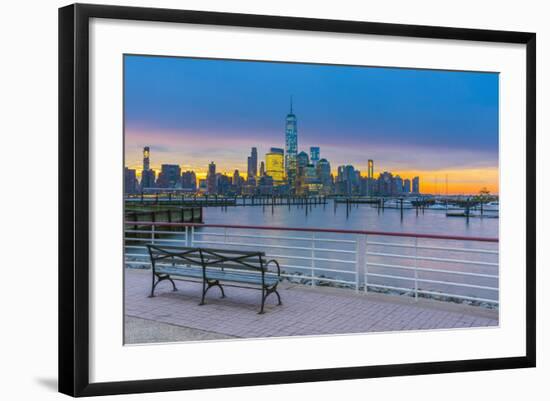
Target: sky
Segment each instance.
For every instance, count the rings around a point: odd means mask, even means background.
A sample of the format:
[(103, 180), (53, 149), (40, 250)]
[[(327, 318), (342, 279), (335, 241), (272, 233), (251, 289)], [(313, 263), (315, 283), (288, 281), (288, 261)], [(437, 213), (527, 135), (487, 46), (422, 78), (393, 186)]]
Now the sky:
[(158, 171), (161, 164), (179, 164), (184, 170), (193, 170), (201, 177), (205, 176), (209, 161), (215, 161), (218, 171), (232, 174), (236, 168), (246, 176), (246, 164), (251, 147), (258, 147), (258, 160), (263, 160), (270, 147), (284, 148), (284, 127), (291, 100), (298, 122), (298, 148), (309, 153), (309, 146), (320, 146), (321, 158), (327, 158), (334, 172), (341, 165), (351, 164), (366, 175), (368, 159), (373, 159), (375, 176), (384, 171), (389, 171), (404, 178), (420, 177), (422, 192), (458, 194), (475, 193), (484, 187), (498, 194), (498, 167), (499, 75), (495, 73), (390, 68), (187, 58), (126, 55), (124, 61), (125, 165), (141, 171), (143, 146), (151, 147), (151, 166)]

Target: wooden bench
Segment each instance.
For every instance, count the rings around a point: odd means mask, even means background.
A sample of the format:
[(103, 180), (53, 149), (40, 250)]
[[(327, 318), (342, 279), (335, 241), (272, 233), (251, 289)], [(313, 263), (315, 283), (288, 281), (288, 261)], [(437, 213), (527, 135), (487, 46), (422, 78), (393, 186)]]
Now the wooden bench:
[[(229, 283), (233, 286), (258, 289), (262, 291), (260, 314), (264, 313), (264, 306), (266, 298), (273, 293), (277, 296), (279, 305), (281, 305), (281, 297), (277, 290), (277, 286), (280, 280), (280, 267), (278, 262), (274, 259), (266, 261), (264, 252), (229, 250), (192, 247), (179, 247), (147, 245), (152, 264), (152, 285), (150, 297), (154, 297), (154, 292), (157, 285), (164, 280), (169, 280), (172, 284), (174, 292), (177, 288), (172, 277), (181, 277), (190, 281), (202, 283), (202, 295), (200, 305), (205, 305), (205, 296), (209, 289), (215, 286), (221, 290), (222, 298), (226, 296), (222, 285)], [(267, 266), (274, 263), (278, 271), (274, 272), (269, 271)]]

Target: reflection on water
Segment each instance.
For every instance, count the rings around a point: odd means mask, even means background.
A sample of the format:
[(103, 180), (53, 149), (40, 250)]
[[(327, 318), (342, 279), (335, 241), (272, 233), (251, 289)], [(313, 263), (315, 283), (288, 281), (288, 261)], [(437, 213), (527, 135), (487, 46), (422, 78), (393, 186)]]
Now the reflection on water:
[(399, 232), (498, 238), (498, 219), (473, 217), (469, 219), (457, 217), (447, 217), (444, 210), (426, 210), (417, 214), (415, 209), (403, 210), (403, 218), (399, 209), (386, 209), (382, 211), (370, 205), (353, 205), (347, 213), (345, 204), (338, 204), (335, 209), (333, 202), (329, 201), (328, 205), (319, 205), (310, 207), (306, 212), (306, 207), (291, 206), (290, 210), (285, 206), (269, 206), (214, 208), (204, 208), (204, 223), (211, 223), (272, 226), (283, 227), (300, 227)]

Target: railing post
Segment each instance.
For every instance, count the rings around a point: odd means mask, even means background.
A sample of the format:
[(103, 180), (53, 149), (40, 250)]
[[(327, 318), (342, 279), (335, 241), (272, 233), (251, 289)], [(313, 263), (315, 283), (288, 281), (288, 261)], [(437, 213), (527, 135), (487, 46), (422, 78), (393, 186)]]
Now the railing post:
[(155, 227), (154, 223), (151, 227), (151, 244), (154, 244), (155, 242)]
[(365, 251), (364, 276), (364, 289), (365, 293), (368, 292), (368, 235), (365, 235)]
[(365, 281), (366, 255), (367, 235), (361, 234), (356, 234), (356, 269), (356, 292), (358, 292), (361, 286)]
[(311, 258), (311, 286), (314, 287), (315, 285), (315, 232), (313, 232), (312, 235), (312, 239)]
[(195, 226), (191, 226), (190, 244), (189, 246), (191, 247), (195, 246), (193, 245), (194, 243), (194, 238)]
[(415, 301), (418, 301), (418, 274), (417, 265), (418, 241), (418, 237), (415, 237), (415, 245), (414, 250), (415, 254), (414, 255), (414, 291)]

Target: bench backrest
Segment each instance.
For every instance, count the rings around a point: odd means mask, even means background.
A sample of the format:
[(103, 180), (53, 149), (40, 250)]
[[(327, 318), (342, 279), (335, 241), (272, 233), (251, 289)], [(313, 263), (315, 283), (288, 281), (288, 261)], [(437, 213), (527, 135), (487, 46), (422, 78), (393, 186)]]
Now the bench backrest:
[(205, 248), (200, 248), (203, 258), (203, 263), (205, 267), (209, 267), (232, 268), (242, 270), (265, 271), (265, 260), (264, 262), (265, 253), (261, 252), (228, 250)]
[(157, 262), (166, 262), (172, 263), (179, 261), (191, 265), (202, 266), (202, 258), (200, 250), (198, 248), (186, 247), (175, 247), (165, 246), (161, 247), (148, 244), (147, 246), (151, 260), (154, 264)]
[(175, 263), (199, 266), (206, 268), (210, 267), (257, 271), (262, 272), (266, 272), (265, 263), (265, 252), (231, 250), (193, 247), (177, 247), (152, 245), (148, 244), (147, 246), (153, 265), (157, 262)]

